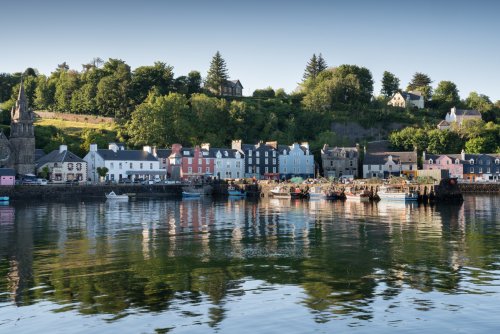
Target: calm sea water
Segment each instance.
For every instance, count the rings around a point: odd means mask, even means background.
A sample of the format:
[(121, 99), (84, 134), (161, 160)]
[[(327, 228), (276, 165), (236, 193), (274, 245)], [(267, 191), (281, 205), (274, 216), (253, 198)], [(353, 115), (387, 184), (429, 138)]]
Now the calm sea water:
[(126, 202), (53, 202), (39, 203), (19, 202), (0, 207), (0, 333), (279, 333), (386, 332), (441, 333), (447, 332), (492, 333), (500, 330), (500, 196), (471, 196), (461, 205), (420, 206), (415, 204), (287, 201), (137, 200)]

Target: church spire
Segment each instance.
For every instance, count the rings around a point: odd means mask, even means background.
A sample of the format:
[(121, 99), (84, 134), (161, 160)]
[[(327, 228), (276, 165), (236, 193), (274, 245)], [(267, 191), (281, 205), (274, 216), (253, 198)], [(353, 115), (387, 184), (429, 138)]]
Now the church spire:
[(15, 107), (13, 107), (11, 114), (12, 121), (13, 120), (19, 120), (23, 119), (27, 120), (31, 118), (31, 114), (28, 108), (27, 100), (24, 87), (23, 77), (21, 77), (21, 80), (19, 92)]

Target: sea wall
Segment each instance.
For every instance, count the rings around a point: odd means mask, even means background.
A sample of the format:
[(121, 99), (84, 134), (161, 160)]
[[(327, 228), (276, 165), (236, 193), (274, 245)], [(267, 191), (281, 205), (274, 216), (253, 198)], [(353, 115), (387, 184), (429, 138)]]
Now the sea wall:
[(500, 183), (459, 183), (459, 189), (464, 193), (495, 193), (500, 194)]

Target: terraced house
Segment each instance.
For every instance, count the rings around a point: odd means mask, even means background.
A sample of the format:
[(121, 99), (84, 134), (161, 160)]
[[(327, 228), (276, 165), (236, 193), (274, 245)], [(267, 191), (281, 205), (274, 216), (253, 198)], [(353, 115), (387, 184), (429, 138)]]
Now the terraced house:
[(281, 179), (289, 179), (293, 177), (300, 177), (305, 178), (314, 177), (315, 166), (314, 161), (314, 157), (310, 152), (308, 143), (306, 142), (299, 144), (295, 143), (290, 146), (284, 145), (278, 145), (279, 161), (279, 171)]
[(261, 141), (255, 145), (249, 144), (242, 144), (241, 140), (232, 140), (232, 149), (237, 150), (245, 156), (245, 177), (260, 179), (270, 179), (279, 180), (279, 166), (277, 146), (277, 142), (265, 142)]
[(355, 178), (359, 177), (359, 146), (353, 147), (338, 147), (330, 148), (328, 144), (325, 144), (321, 150), (321, 154), (323, 170), (323, 175), (327, 178), (333, 177), (336, 178), (347, 175), (351, 175)]
[(46, 167), (49, 173), (48, 177), (52, 182), (81, 181), (87, 181), (87, 162), (68, 150), (67, 145), (60, 145), (59, 149), (51, 152), (37, 160), (36, 165), (36, 170), (37, 174), (42, 172)]

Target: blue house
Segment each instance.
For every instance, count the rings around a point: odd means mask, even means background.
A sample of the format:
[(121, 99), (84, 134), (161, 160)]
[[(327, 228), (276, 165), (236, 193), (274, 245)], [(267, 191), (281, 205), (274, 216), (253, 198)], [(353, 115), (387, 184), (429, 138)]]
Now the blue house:
[(290, 146), (284, 145), (278, 145), (279, 159), (279, 171), (281, 179), (289, 179), (293, 177), (301, 177), (305, 178), (314, 177), (314, 172), (315, 168), (314, 163), (314, 157), (310, 152), (308, 143), (295, 143)]

